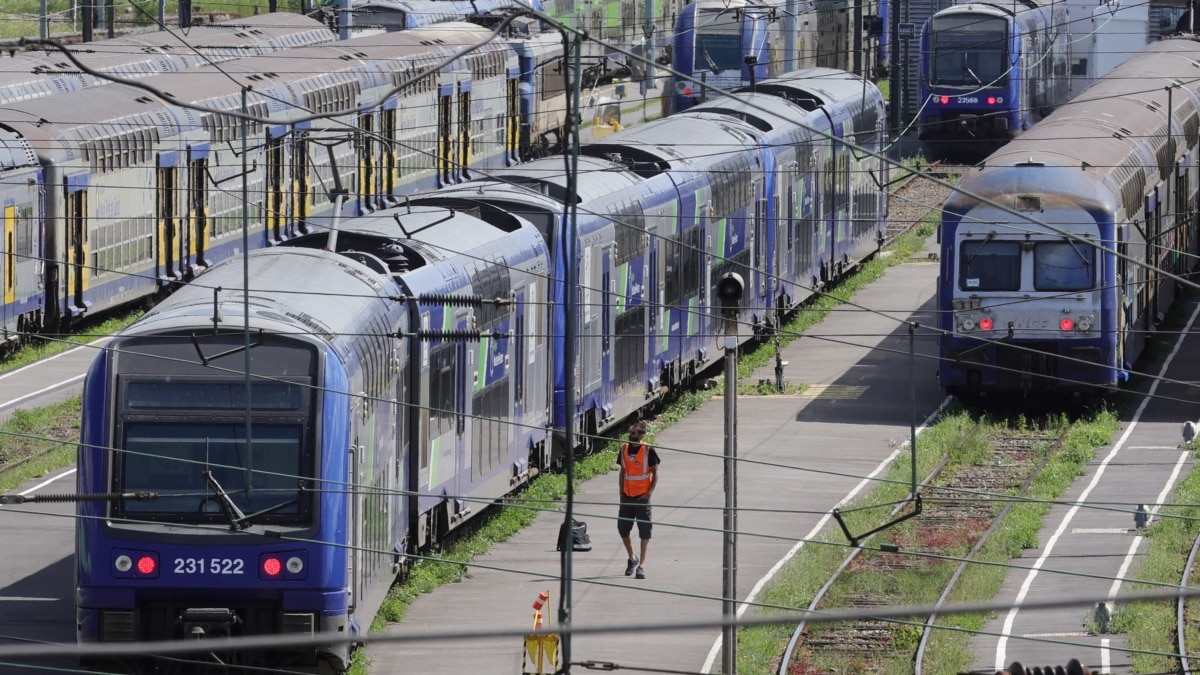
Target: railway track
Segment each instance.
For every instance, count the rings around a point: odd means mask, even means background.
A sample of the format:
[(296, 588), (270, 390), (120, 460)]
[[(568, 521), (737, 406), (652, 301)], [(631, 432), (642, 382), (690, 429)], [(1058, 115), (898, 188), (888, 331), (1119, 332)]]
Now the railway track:
[[(985, 452), (964, 448), (981, 427), (977, 426), (920, 484), (925, 511), (905, 524), (874, 537), (886, 537), (889, 547), (961, 559), (957, 564), (945, 559), (856, 548), (850, 553), (808, 605), (810, 612), (828, 607), (861, 608), (896, 604), (898, 592), (914, 604), (934, 602), (933, 592), (924, 590), (936, 577), (948, 577), (935, 601), (938, 608), (947, 600), (972, 558), (980, 551), (1015, 502), (1001, 495), (1023, 495), (1067, 437), (1065, 428), (1055, 433), (1023, 433), (1003, 434), (990, 438)], [(800, 675), (824, 671), (821, 662), (853, 664), (862, 672), (923, 672), (924, 657), (937, 613), (905, 622), (869, 619), (817, 627), (799, 623), (779, 661), (778, 675)], [(892, 518), (900, 514), (908, 505), (902, 504), (892, 511)], [(905, 583), (919, 583), (919, 590), (905, 589)], [(969, 455), (969, 461), (951, 461), (962, 454)]]
[[(890, 243), (900, 236), (918, 227), (928, 213), (939, 208), (949, 195), (950, 189), (925, 179), (916, 174), (911, 174), (889, 188), (888, 224), (885, 234), (885, 245)], [(940, 160), (922, 168), (924, 172), (943, 179), (952, 179), (966, 171), (967, 167), (963, 165), (945, 163)]]

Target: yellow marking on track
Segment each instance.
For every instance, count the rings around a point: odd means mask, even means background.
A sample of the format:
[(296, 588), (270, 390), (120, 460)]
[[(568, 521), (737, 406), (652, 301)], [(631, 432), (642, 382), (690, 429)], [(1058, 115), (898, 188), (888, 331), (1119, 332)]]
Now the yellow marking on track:
[(867, 390), (868, 386), (815, 384), (810, 386), (797, 395), (801, 397), (828, 400), (855, 400), (861, 397)]

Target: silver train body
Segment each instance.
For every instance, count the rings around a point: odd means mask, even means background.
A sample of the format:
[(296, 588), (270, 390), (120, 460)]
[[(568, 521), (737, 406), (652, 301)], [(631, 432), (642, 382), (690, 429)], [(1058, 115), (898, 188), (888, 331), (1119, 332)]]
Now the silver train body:
[[(1197, 247), (1196, 216), (1200, 150), (1200, 44), (1191, 39), (1173, 39), (1151, 44), (966, 175), (946, 204), (941, 227), (942, 252), (939, 297), (941, 340), (940, 383), (950, 391), (967, 394), (990, 392), (1068, 392), (1117, 388), (1127, 377), (1152, 332), (1177, 296), (1177, 283), (1163, 273), (1181, 275), (1193, 270)], [(1029, 217), (1023, 219), (980, 200), (988, 199)]]
[[(490, 42), (463, 58), (452, 58), (461, 46), (482, 42), (491, 32), (471, 23), (447, 23), (425, 28), (232, 61), (179, 74), (156, 75), (140, 81), (178, 101), (223, 112), (204, 112), (157, 100), (141, 89), (117, 84), (12, 104), (0, 128), (9, 149), (1, 156), (6, 189), (16, 191), (4, 213), (4, 243), (0, 250), (4, 334), (8, 339), (163, 293), (206, 267), (243, 250), (278, 244), (308, 230), (308, 220), (333, 214), (361, 215), (395, 203), (404, 194), (462, 182), (479, 172), (520, 162), (523, 142), (550, 132), (537, 125), (554, 123), (551, 116), (536, 117), (532, 100), (554, 98), (533, 88), (562, 82), (537, 71), (553, 69), (554, 42)], [(304, 121), (311, 113), (346, 112), (316, 121)], [(231, 114), (244, 110), (260, 120), (245, 123)], [(449, 63), (431, 75), (418, 77), (424, 70), (447, 59)], [(63, 115), (68, 110), (87, 111), (87, 115)]]

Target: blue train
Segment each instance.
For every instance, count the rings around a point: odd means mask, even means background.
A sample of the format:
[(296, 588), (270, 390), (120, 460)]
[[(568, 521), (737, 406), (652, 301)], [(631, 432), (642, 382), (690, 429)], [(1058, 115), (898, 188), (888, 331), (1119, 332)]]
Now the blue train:
[[(685, 77), (669, 76), (663, 102), (665, 114), (681, 111), (712, 98), (710, 88), (732, 91), (797, 68), (825, 67), (869, 75), (878, 73), (884, 2), (869, 1), (857, 4), (853, 10), (831, 0), (800, 0), (790, 3), (779, 0), (695, 0), (682, 7), (675, 20), (671, 60), (672, 69)], [(793, 41), (788, 40), (789, 29), (794, 34)]]
[[(1071, 98), (1071, 33), (1065, 3), (1046, 0), (1030, 0), (1020, 3), (988, 0), (950, 6), (937, 12), (925, 23), (921, 36), (918, 127), (920, 139), (933, 143), (935, 150), (960, 152), (965, 147), (981, 155), (1024, 131)], [(963, 145), (962, 141), (980, 141), (980, 145)]]
[[(556, 34), (507, 35), (464, 57), (453, 58), (460, 48), (490, 39), (491, 30), (464, 22), (449, 22), (407, 31), (242, 58), (181, 73), (165, 72), (142, 78), (141, 83), (176, 96), (166, 103), (121, 83), (8, 102), (0, 126), (0, 169), (4, 237), (0, 239), (0, 346), (14, 346), (29, 335), (67, 325), (78, 319), (160, 296), (207, 267), (242, 251), (243, 216), (248, 223), (250, 248), (276, 245), (308, 230), (310, 219), (328, 216), (337, 206), (333, 193), (343, 194), (342, 213), (353, 216), (387, 207), (406, 194), (468, 180), (474, 171), (511, 165), (545, 152), (559, 135), (566, 109), (561, 46)], [(248, 123), (245, 137), (238, 118), (211, 111), (240, 111), (245, 86), (247, 112), (270, 121)], [(300, 117), (333, 110), (341, 113), (313, 122), (295, 123)], [(418, 78), (423, 69), (447, 59), (440, 71)], [(62, 110), (87, 110), (90, 114), (63, 120)], [(204, 106), (210, 111), (188, 110), (175, 102)], [(246, 183), (250, 202), (244, 205), (239, 190)], [(408, 78), (414, 83), (396, 91)]]
[[(987, 393), (1087, 392), (1114, 389), (1126, 380), (1149, 335), (1176, 298), (1176, 283), (1162, 273), (1184, 274), (1192, 271), (1197, 250), (1198, 124), (1200, 85), (1192, 74), (1200, 46), (1191, 39), (1173, 39), (1149, 45), (1028, 132), (995, 153), (965, 176), (945, 205), (941, 228), (941, 270), (938, 288), (941, 340), (939, 377), (942, 388), (969, 397)], [(981, 200), (991, 200), (1030, 218), (1021, 218)]]
[[(602, 433), (720, 359), (716, 282), (728, 271), (741, 272), (748, 290), (740, 316), (744, 341), (878, 249), (885, 227), (883, 198), (867, 176), (885, 173), (877, 160), (852, 153), (844, 139), (877, 151), (885, 144), (883, 100), (876, 88), (854, 76), (818, 68), (761, 83), (755, 91), (622, 132), (583, 147), (577, 192), (568, 196), (562, 159), (545, 159), (411, 199), (407, 204), (335, 223), (330, 216), (281, 246), (249, 252), (250, 304), (243, 304), (242, 259), (216, 264), (113, 340), (86, 375), (78, 482), (80, 493), (156, 491), (158, 499), (83, 503), (78, 509), (77, 608), (81, 643), (106, 643), (254, 634), (361, 635), (408, 554), (435, 545), (496, 498), (509, 493), (563, 457), (562, 432), (572, 421), (583, 434)], [(229, 664), (346, 667), (346, 646), (328, 645), (286, 652), (219, 655)], [(579, 331), (576, 363), (564, 362), (566, 311), (574, 311)], [(578, 278), (565, 279), (562, 265), (572, 240), (578, 253)], [(576, 372), (577, 404), (567, 410), (567, 369)], [(568, 198), (578, 198), (578, 224), (563, 221)], [(248, 306), (252, 345), (244, 352), (242, 315)], [(579, 286), (578, 303), (564, 306), (568, 282)]]

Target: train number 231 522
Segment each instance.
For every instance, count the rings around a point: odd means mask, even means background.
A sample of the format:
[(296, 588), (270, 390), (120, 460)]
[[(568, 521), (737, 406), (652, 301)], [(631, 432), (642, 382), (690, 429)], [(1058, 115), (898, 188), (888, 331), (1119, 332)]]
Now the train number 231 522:
[(218, 558), (175, 558), (174, 563), (174, 574), (203, 574), (240, 575), (244, 573), (244, 561), (240, 559)]

